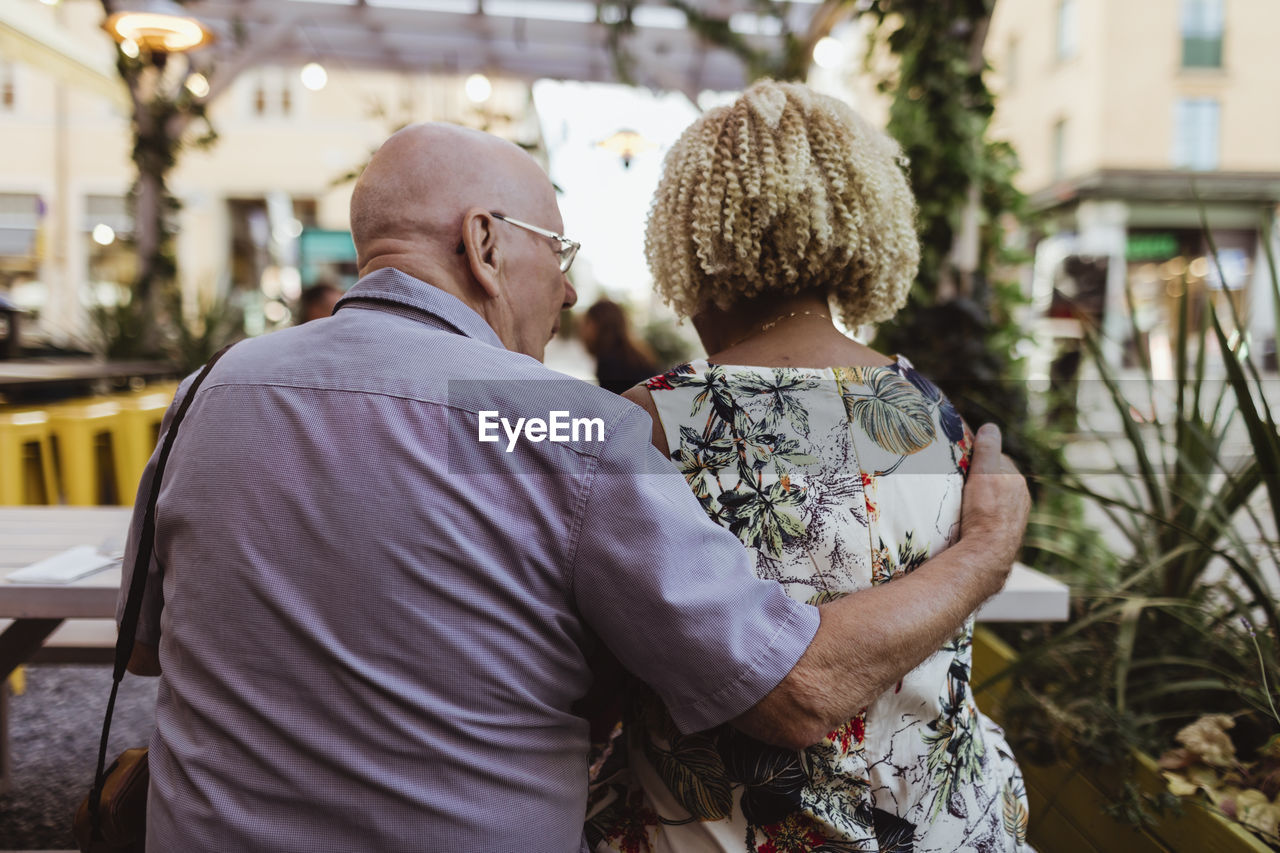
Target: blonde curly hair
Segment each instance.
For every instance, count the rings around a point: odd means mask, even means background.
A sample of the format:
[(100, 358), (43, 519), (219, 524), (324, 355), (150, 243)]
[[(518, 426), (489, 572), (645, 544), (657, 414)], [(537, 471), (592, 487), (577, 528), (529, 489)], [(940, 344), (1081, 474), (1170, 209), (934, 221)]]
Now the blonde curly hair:
[(732, 104), (707, 111), (682, 134), (667, 156), (646, 229), (646, 255), (660, 295), (682, 316), (689, 317), (709, 300), (722, 309), (762, 295), (789, 295), (809, 290), (824, 290), (847, 326), (890, 319), (905, 302), (919, 263), (915, 202), (902, 168), (900, 146), (841, 102), (798, 84), (761, 80), (750, 87)]

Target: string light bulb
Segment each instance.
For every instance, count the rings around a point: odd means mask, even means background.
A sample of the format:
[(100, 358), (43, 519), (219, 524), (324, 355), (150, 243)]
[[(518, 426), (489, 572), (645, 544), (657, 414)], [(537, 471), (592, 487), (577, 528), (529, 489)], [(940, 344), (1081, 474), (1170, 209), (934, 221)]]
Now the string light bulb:
[(326, 87), (328, 77), (327, 72), (323, 65), (317, 62), (310, 62), (301, 68), (300, 77), (301, 81), (304, 87), (311, 91), (319, 91)]

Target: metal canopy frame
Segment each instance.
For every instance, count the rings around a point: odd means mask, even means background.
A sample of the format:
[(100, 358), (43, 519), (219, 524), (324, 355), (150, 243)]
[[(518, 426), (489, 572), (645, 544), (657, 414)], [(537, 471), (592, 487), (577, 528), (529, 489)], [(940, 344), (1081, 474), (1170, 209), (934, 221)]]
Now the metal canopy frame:
[[(233, 78), (243, 69), (262, 64), (300, 65), (317, 60), (333, 69), (378, 69), (422, 73), (459, 74), (479, 73), (528, 80), (547, 78), (602, 82), (629, 82), (655, 89), (681, 91), (694, 98), (702, 90), (739, 90), (750, 80), (742, 59), (735, 53), (707, 42), (688, 25), (684, 12), (663, 0), (280, 0), (188, 0), (184, 9), (213, 29), (219, 40), (192, 57), (199, 65), (214, 64), (216, 77)], [(721, 23), (753, 50), (781, 52), (784, 29), (811, 46), (829, 30), (842, 0), (781, 0), (772, 4), (783, 17), (759, 14), (770, 0), (683, 0), (688, 7)], [(625, 6), (631, 8), (631, 26), (623, 29), (605, 23), (622, 17)], [(625, 55), (629, 81), (620, 78), (616, 56)]]

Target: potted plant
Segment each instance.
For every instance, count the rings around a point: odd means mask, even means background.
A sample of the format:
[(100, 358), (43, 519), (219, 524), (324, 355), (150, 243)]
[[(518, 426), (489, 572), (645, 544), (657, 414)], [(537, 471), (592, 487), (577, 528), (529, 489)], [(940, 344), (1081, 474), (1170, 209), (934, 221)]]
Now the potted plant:
[[(1280, 717), (1275, 714), (1275, 687), (1280, 681), (1280, 625), (1273, 574), (1280, 558), (1280, 436), (1259, 374), (1247, 355), (1233, 301), (1225, 319), (1213, 303), (1194, 305), (1183, 280), (1172, 380), (1156, 380), (1148, 362), (1138, 382), (1122, 382), (1090, 336), (1085, 343), (1122, 439), (1113, 470), (1134, 472), (1131, 478), (1068, 469), (1041, 487), (1076, 495), (1090, 511), (1105, 518), (1121, 546), (1109, 549), (1072, 533), (1069, 546), (1051, 533), (1060, 519), (1040, 518), (1027, 544), (1059, 566), (1072, 567), (1065, 579), (1073, 586), (1073, 618), (1069, 623), (1006, 631), (1012, 647), (987, 631), (975, 639), (975, 684), (989, 688), (982, 700), (1006, 726), (1023, 763), (1032, 800), (1032, 843), (1040, 850), (1280, 850), (1271, 809), (1280, 803)], [(1273, 293), (1280, 304), (1274, 261), (1269, 258)], [(1210, 363), (1214, 351), (1221, 359), (1218, 376)]]

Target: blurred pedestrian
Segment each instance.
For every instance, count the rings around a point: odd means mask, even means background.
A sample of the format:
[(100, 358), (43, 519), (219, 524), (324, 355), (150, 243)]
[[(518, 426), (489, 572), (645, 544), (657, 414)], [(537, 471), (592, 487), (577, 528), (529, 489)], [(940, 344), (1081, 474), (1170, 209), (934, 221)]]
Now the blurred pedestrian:
[(588, 308), (579, 324), (580, 336), (585, 348), (596, 360), (596, 376), (600, 386), (618, 395), (656, 373), (659, 369), (656, 358), (647, 344), (632, 334), (626, 314), (622, 306), (606, 298), (601, 298)]
[(341, 289), (332, 283), (320, 282), (304, 290), (299, 299), (299, 307), (297, 321), (298, 325), (317, 319), (321, 319), (331, 316), (337, 303), (344, 293)]

